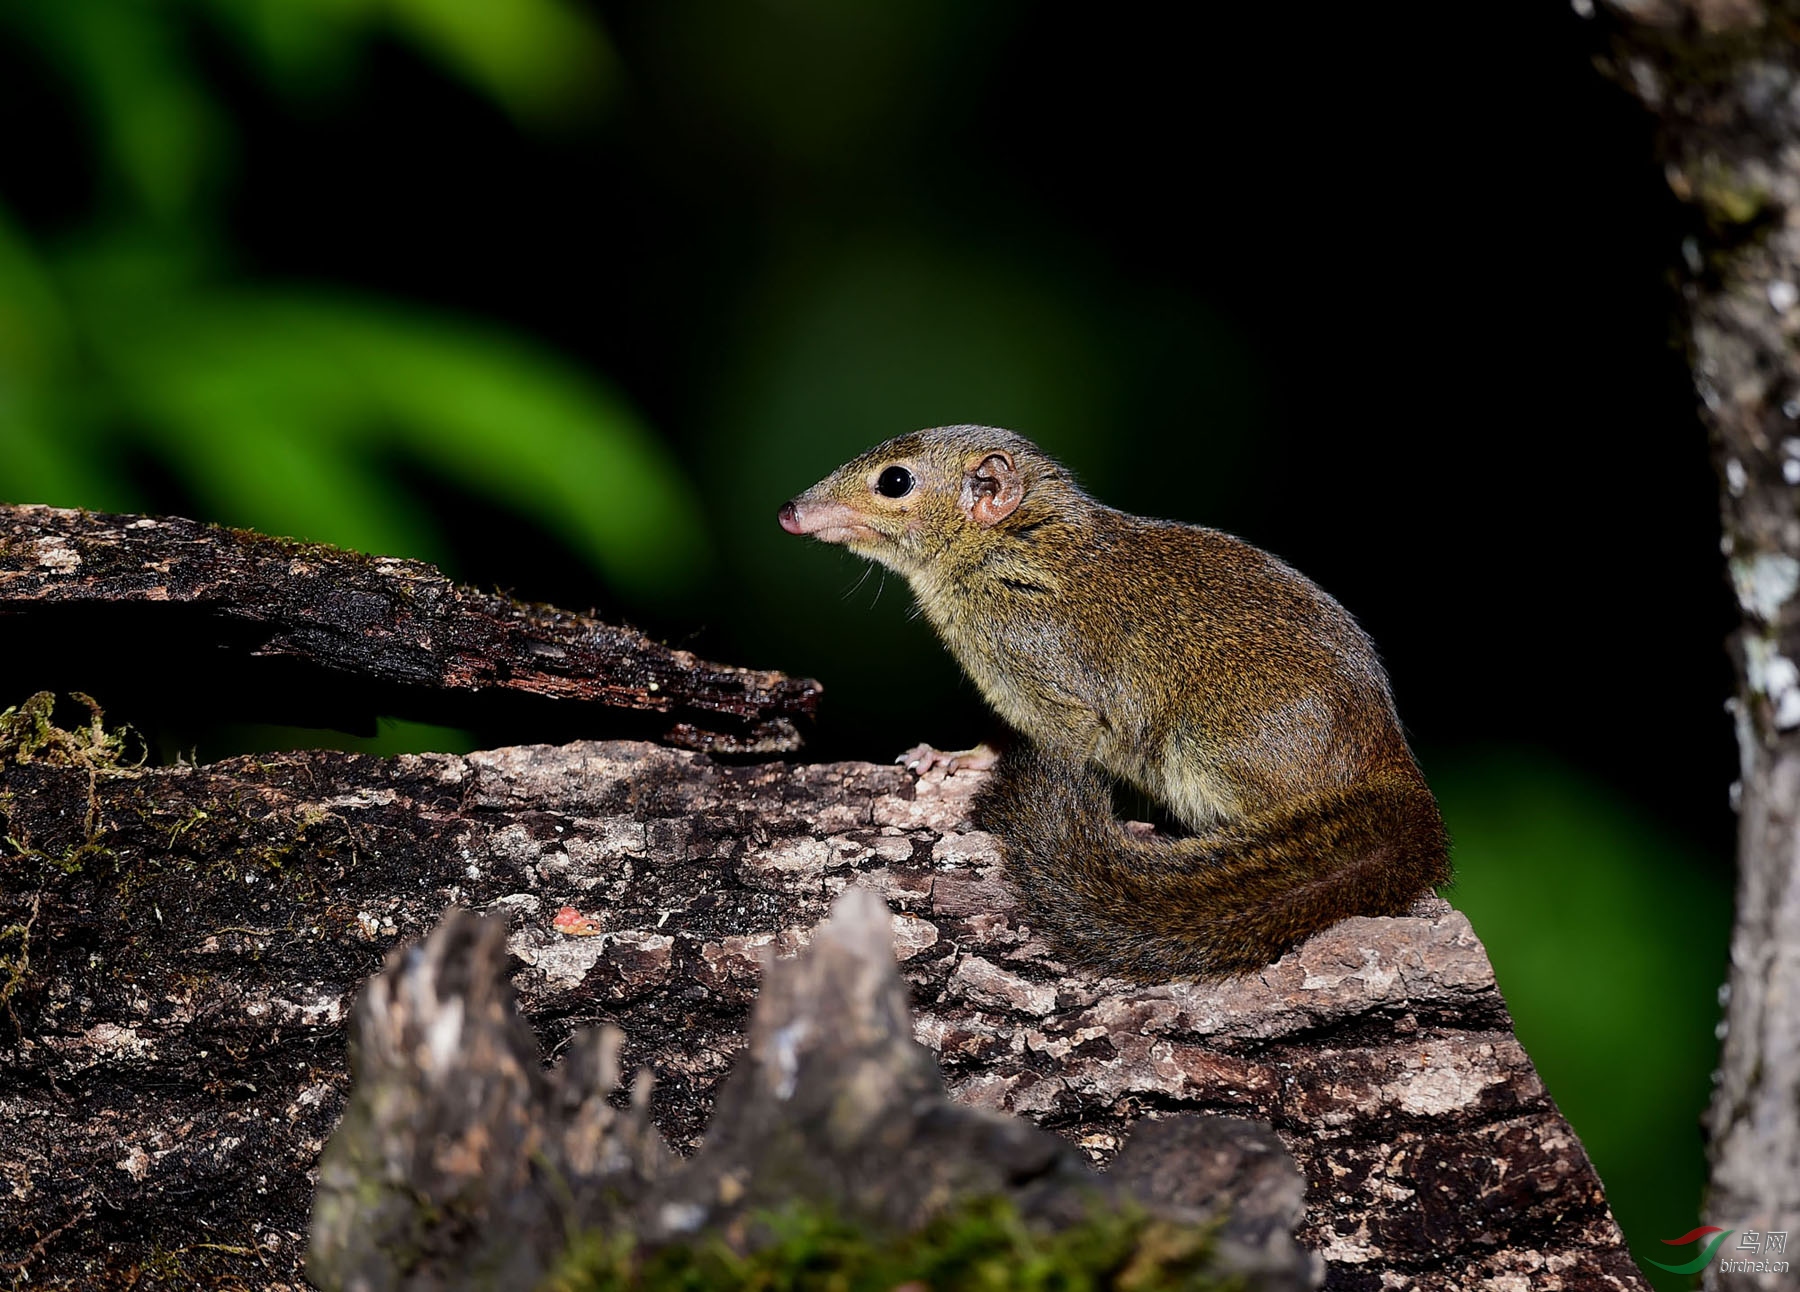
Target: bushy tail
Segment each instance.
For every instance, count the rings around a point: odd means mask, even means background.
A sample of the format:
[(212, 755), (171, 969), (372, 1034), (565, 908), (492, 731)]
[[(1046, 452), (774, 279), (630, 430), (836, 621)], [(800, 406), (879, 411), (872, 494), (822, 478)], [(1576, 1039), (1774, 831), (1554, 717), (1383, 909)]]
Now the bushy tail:
[(1216, 832), (1176, 839), (1134, 839), (1113, 816), (1111, 784), (1097, 768), (1022, 744), (1006, 754), (976, 808), (976, 823), (1000, 836), (1008, 868), (1032, 922), (1048, 931), (1071, 963), (1144, 982), (1186, 976), (1229, 976), (1259, 970), (1301, 940), (1351, 915), (1399, 915), (1430, 887), (1449, 880), (1447, 836), (1431, 793), (1416, 777), (1397, 775), (1309, 796)]

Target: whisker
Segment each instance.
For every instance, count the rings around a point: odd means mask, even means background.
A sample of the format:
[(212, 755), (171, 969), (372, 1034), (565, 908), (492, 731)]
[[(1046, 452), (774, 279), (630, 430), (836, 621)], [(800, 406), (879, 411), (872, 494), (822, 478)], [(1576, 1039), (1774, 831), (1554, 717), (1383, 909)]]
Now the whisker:
[(841, 599), (847, 602), (860, 590), (876, 567), (871, 563), (865, 565), (862, 573), (858, 580), (848, 589), (843, 594)]

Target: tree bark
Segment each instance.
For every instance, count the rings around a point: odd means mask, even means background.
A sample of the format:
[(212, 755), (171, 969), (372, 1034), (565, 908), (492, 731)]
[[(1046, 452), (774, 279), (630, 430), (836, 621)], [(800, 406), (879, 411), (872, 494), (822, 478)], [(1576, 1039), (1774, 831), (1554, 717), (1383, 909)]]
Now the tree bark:
[(1655, 116), (1668, 184), (1697, 216), (1683, 251), (1690, 352), (1702, 419), (1711, 437), (1721, 483), (1722, 545), (1744, 620), (1732, 643), (1739, 688), (1733, 704), (1740, 753), (1738, 887), (1722, 1055), (1709, 1120), (1711, 1181), (1704, 1214), (1710, 1224), (1735, 1231), (1704, 1274), (1708, 1289), (1792, 1287), (1791, 1271), (1771, 1269), (1770, 1234), (1800, 1241), (1800, 956), (1800, 605), (1794, 595), (1800, 588), (1800, 362), (1794, 343), (1800, 332), (1800, 46), (1793, 7), (1750, 0), (1608, 0), (1604, 14), (1613, 43), (1611, 70)]

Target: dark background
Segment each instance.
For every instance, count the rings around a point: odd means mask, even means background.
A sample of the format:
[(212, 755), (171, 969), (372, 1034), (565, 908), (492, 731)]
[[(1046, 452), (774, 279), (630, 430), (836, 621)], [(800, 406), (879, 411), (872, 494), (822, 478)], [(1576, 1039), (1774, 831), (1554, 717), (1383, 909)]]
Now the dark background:
[[(1564, 5), (1462, 9), (1220, 6), (1200, 16), (1058, 4), (692, 3), (498, 6), (485, 31), (347, 4), (333, 27), (296, 0), (263, 6), (264, 27), (206, 0), (132, 12), (124, 0), (27, 0), (0, 21), (0, 497), (188, 515), (433, 559), (466, 581), (632, 620), (706, 656), (820, 677), (828, 689), (810, 756), (886, 758), (920, 739), (957, 748), (995, 725), (891, 580), (775, 528), (777, 505), (870, 443), (918, 426), (975, 420), (1012, 426), (1065, 458), (1096, 495), (1125, 509), (1226, 527), (1283, 556), (1335, 593), (1373, 634), (1459, 845), (1458, 903), (1488, 943), (1524, 1039), (1600, 1166), (1635, 1251), (1693, 1226), (1731, 879), (1728, 599), (1718, 557), (1715, 488), (1679, 344), (1673, 283), (1684, 219), (1653, 161), (1648, 120), (1595, 71), (1592, 30)], [(379, 748), (465, 747), (534, 735), (384, 722), (375, 742), (263, 725), (233, 697), (183, 695), (128, 710), (162, 757), (304, 742)]]

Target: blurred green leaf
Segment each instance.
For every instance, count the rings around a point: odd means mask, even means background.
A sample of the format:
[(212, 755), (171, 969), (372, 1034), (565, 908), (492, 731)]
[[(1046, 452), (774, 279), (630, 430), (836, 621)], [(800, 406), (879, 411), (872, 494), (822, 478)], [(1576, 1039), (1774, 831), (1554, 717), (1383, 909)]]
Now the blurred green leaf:
[(606, 95), (617, 81), (618, 67), (607, 37), (591, 16), (562, 0), (257, 0), (199, 0), (272, 77), (289, 92), (312, 93), (335, 88), (353, 74), (363, 46), (376, 34), (389, 33), (411, 44), (460, 81), (490, 98), (527, 124), (547, 124)]
[(92, 399), (78, 379), (77, 332), (52, 271), (0, 210), (0, 497), (47, 502), (84, 501), (96, 507), (123, 501), (92, 448)]
[(381, 34), (400, 38), (528, 126), (553, 124), (605, 98), (618, 80), (618, 66), (608, 38), (594, 19), (566, 0), (161, 0), (40, 0), (0, 5), (0, 26), (31, 44), (43, 62), (61, 76), (94, 136), (106, 184), (126, 197), (135, 212), (164, 222), (189, 217), (203, 207), (208, 184), (223, 179), (221, 161), (234, 142), (227, 109), (192, 58), (195, 19), (203, 16), (228, 33), (275, 83), (292, 94), (334, 89), (352, 78), (365, 47)]
[[(1732, 896), (1727, 878), (1688, 845), (1661, 832), (1612, 793), (1542, 755), (1518, 752), (1469, 759), (1431, 772), (1454, 839), (1457, 881), (1447, 895), (1469, 918), (1487, 946), (1521, 1040), (1596, 1164), (1634, 1251), (1653, 1250), (1657, 1239), (1684, 1232), (1695, 1224), (1706, 1170), (1698, 1121), (1707, 1103), (1716, 1051), (1717, 990), (1726, 972)], [(1658, 1287), (1687, 1286), (1677, 1278)]]
[(50, 273), (31, 246), (0, 210), (0, 383), (0, 390), (47, 381), (53, 372), (66, 368), (70, 361), (71, 328), (63, 301)]
[(133, 0), (79, 0), (73, 3), (0, 5), (0, 18), (33, 43), (47, 62), (67, 78), (115, 180), (141, 211), (167, 221), (192, 210), (210, 169), (229, 140), (221, 110), (190, 63), (181, 30), (166, 7)]
[(472, 85), (477, 86), (521, 119), (551, 121), (572, 106), (590, 101), (610, 90), (617, 73), (610, 46), (592, 21), (564, 0), (508, 0), (503, 4), (488, 0), (384, 0), (391, 23)]
[(662, 600), (688, 584), (707, 559), (701, 514), (680, 471), (616, 396), (534, 348), (496, 332), (345, 296), (309, 295), (244, 284), (224, 289), (192, 229), (230, 135), (221, 106), (189, 56), (196, 16), (224, 29), (285, 87), (315, 90), (343, 80), (370, 39), (386, 31), (410, 42), (519, 118), (540, 123), (589, 100), (613, 78), (611, 48), (596, 22), (564, 0), (86, 0), (0, 6), (0, 29), (25, 39), (62, 78), (93, 130), (102, 171), (129, 208), (51, 262), (15, 234), (0, 211), (0, 485), (10, 497), (89, 505), (130, 505), (119, 450), (134, 445), (167, 466), (222, 520), (367, 549), (443, 559), (428, 515), (387, 471), (397, 454), (518, 510), (560, 535), (622, 590)]
[(314, 302), (315, 324), (335, 338), (387, 412), (394, 435), (417, 456), (465, 484), (536, 516), (592, 559), (617, 583), (649, 597), (669, 585), (686, 585), (708, 558), (704, 521), (690, 487), (668, 453), (609, 390), (513, 340), (436, 320), (353, 312)]
[(527, 124), (547, 124), (608, 94), (617, 81), (617, 62), (606, 34), (590, 16), (562, 0), (509, 0), (503, 5), (484, 0), (201, 0), (210, 12), (285, 90), (310, 95), (339, 86), (353, 73), (361, 48), (377, 32), (392, 32)]
[(665, 450), (615, 394), (542, 352), (502, 334), (350, 296), (171, 288), (161, 281), (148, 291), (136, 257), (98, 255), (69, 276), (100, 377), (114, 404), (114, 432), (146, 444), (204, 499), (215, 517), (260, 529), (375, 551), (440, 559), (427, 515), (383, 470), (396, 453), (509, 506), (562, 536), (622, 591), (660, 600), (690, 584), (708, 560), (703, 519), (686, 480)]
[(360, 64), (362, 48), (380, 10), (380, 0), (199, 0), (278, 88), (290, 94), (313, 95), (337, 89), (351, 79)]
[(0, 210), (0, 485), (8, 497), (87, 505), (127, 506), (134, 492), (119, 460), (128, 445), (167, 466), (221, 520), (368, 549), (443, 559), (429, 516), (386, 470), (398, 455), (518, 510), (560, 535), (622, 590), (663, 600), (690, 582), (707, 558), (700, 513), (682, 473), (615, 395), (530, 346), (495, 332), (371, 302), (245, 285), (223, 290), (195, 231), (231, 137), (224, 108), (190, 56), (198, 20), (222, 29), (286, 90), (317, 91), (343, 82), (372, 38), (388, 33), (410, 43), (521, 120), (539, 124), (593, 100), (615, 77), (610, 45), (597, 23), (567, 0), (59, 0), (0, 6), (0, 32), (24, 39), (61, 79), (92, 130), (103, 188), (129, 200), (51, 262), (16, 235)]
[(83, 468), (84, 456), (68, 452), (69, 438), (55, 420), (44, 416), (41, 409), (5, 389), (0, 378), (0, 500), (39, 502), (64, 506), (80, 503), (99, 509), (117, 504), (107, 497), (106, 481)]

